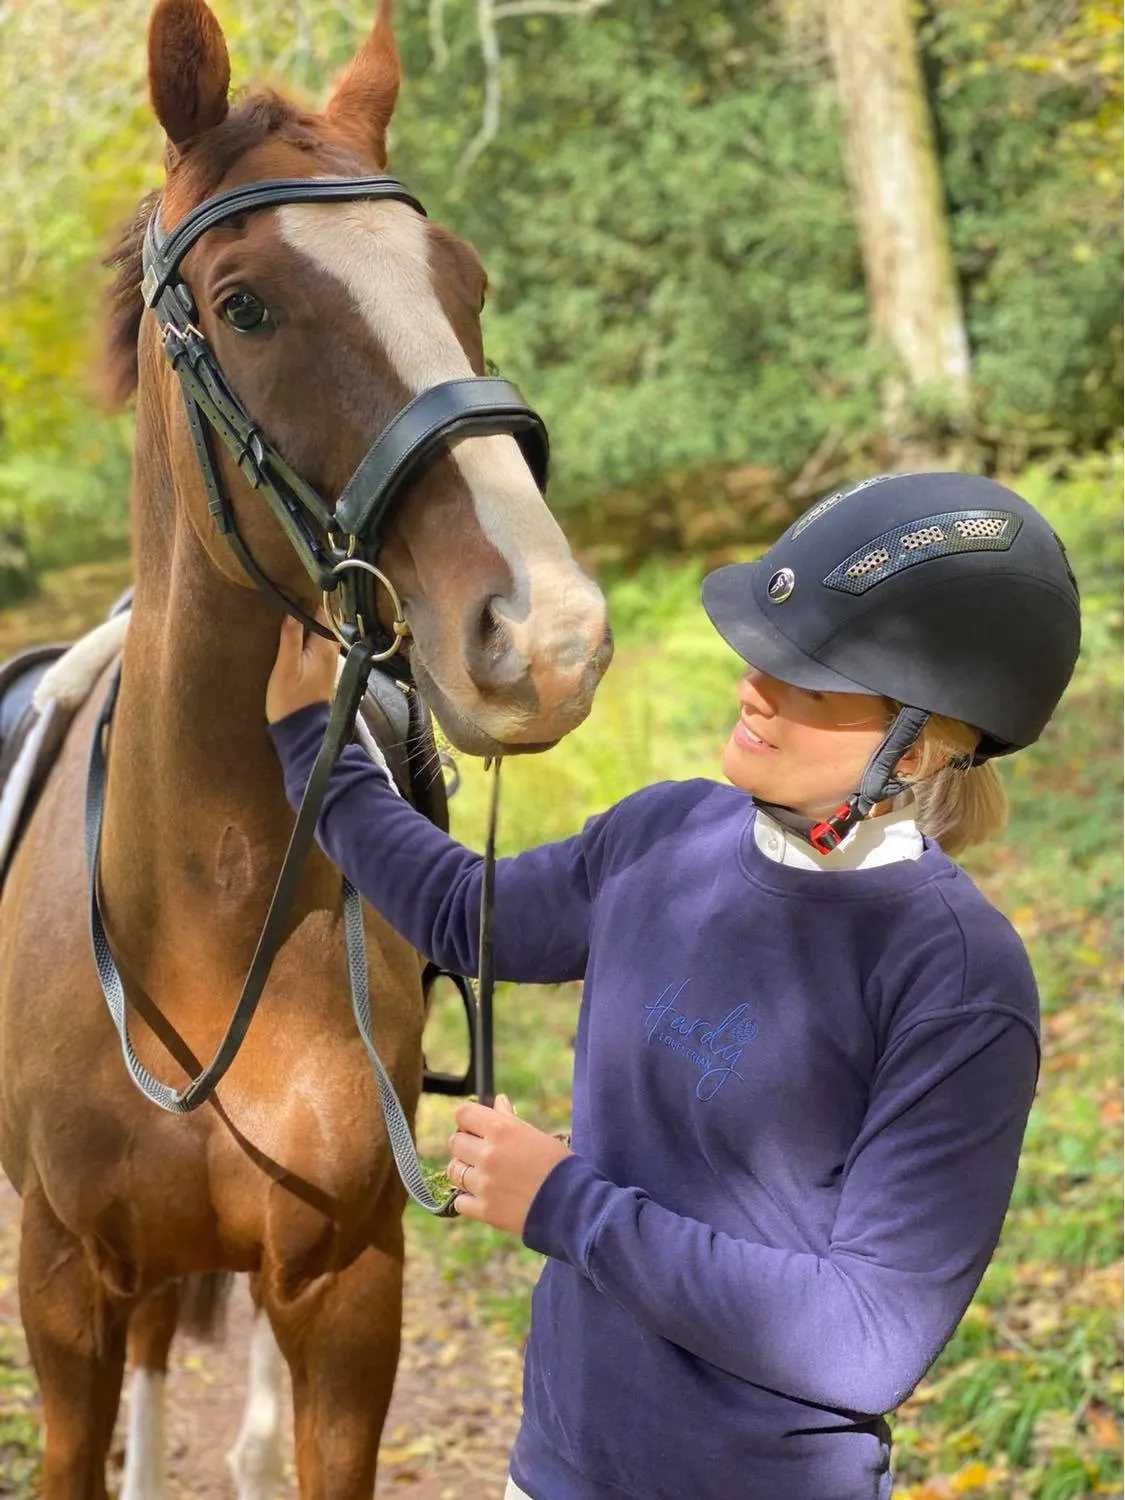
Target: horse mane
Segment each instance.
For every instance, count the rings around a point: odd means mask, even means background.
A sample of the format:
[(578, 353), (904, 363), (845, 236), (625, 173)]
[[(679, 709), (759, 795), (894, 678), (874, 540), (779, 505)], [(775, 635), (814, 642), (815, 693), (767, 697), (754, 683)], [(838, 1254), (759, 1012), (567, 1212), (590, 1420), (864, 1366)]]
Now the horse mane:
[[(194, 201), (200, 201), (213, 192), (234, 163), (246, 152), (272, 138), (310, 153), (325, 143), (312, 114), (272, 90), (254, 94), (236, 102), (221, 125), (200, 138), (173, 170), (187, 182)], [(152, 191), (141, 200), (103, 264), (115, 273), (109, 289), (109, 312), (106, 348), (106, 366), (110, 395), (115, 402), (123, 403), (136, 392), (138, 377), (137, 344), (144, 305), (140, 290), (142, 275), (142, 249), (148, 221), (162, 199), (160, 191)]]

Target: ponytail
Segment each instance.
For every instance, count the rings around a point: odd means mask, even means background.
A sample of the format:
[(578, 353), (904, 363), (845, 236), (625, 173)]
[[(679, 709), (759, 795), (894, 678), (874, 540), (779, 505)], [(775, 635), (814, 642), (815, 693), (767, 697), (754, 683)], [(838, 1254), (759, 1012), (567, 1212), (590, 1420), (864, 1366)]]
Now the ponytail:
[(1004, 787), (991, 760), (974, 766), (970, 760), (979, 739), (978, 731), (960, 721), (932, 714), (917, 743), (918, 764), (901, 778), (913, 794), (918, 829), (939, 844), (945, 853), (953, 857), (1001, 832), (1007, 821), (1007, 801)]

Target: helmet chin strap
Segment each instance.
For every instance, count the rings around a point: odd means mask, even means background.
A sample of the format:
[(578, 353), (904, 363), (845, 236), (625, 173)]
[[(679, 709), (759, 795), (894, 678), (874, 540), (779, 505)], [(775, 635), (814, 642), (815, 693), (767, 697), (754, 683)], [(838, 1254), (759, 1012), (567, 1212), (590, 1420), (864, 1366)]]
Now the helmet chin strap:
[(783, 827), (801, 836), (821, 855), (827, 855), (837, 848), (852, 828), (866, 817), (877, 803), (904, 790), (906, 785), (895, 777), (894, 771), (899, 761), (917, 740), (930, 716), (928, 711), (904, 706), (898, 713), (880, 744), (870, 758), (863, 772), (858, 790), (842, 803), (826, 818), (818, 820), (803, 815), (790, 808), (752, 798), (755, 804)]

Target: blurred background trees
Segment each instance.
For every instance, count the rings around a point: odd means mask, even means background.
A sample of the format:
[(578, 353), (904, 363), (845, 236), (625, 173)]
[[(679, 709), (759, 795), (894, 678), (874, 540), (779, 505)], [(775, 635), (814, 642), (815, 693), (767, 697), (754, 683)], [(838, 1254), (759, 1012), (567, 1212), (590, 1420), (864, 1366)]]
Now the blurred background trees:
[[(920, 456), (1002, 470), (1100, 449), (1115, 440), (1121, 417), (1120, 4), (1108, 0), (620, 0), (399, 0), (397, 26), (406, 74), (393, 140), (393, 163), (431, 210), (482, 250), (493, 286), (485, 323), (489, 353), (547, 416), (557, 461), (551, 498), (574, 536), (608, 564), (657, 549), (714, 549), (776, 530), (780, 520), (841, 477)], [(0, 0), (0, 82), (10, 103), (0, 133), (0, 529), (40, 561), (123, 544), (129, 419), (100, 410), (90, 376), (105, 247), (141, 192), (159, 181), (160, 141), (144, 100), (144, 36), (149, 0)], [(370, 22), (368, 0), (219, 0), (239, 85), (270, 76), (316, 97)]]

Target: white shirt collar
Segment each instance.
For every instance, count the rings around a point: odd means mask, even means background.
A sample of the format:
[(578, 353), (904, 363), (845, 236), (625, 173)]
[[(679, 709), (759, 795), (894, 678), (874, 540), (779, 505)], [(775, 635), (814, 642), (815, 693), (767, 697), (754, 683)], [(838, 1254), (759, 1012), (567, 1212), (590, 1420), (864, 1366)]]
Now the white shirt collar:
[(753, 826), (754, 839), (759, 850), (772, 861), (785, 866), (824, 871), (865, 869), (920, 857), (924, 850), (923, 839), (915, 821), (913, 806), (909, 804), (880, 816), (864, 820), (851, 829), (837, 849), (827, 856), (819, 855), (798, 835), (782, 827), (759, 808)]

